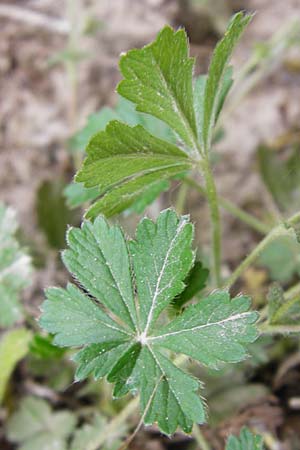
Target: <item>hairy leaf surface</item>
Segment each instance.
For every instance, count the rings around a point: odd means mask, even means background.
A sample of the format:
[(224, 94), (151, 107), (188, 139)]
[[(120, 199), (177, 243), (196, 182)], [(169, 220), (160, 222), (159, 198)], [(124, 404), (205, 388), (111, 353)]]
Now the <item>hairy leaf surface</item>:
[(189, 57), (187, 37), (184, 30), (175, 31), (167, 25), (158, 35), (155, 41), (141, 49), (131, 50), (120, 59), (120, 68), (124, 77), (117, 89), (120, 94), (137, 105), (137, 110), (150, 114), (168, 124), (176, 133), (185, 144), (197, 153), (197, 145), (194, 139), (197, 133), (193, 101), (193, 91), (192, 80), (194, 59)]
[(172, 434), (179, 425), (184, 431), (189, 432), (194, 422), (201, 423), (205, 421), (205, 408), (198, 394), (201, 385), (198, 380), (178, 368), (169, 358), (169, 350), (190, 356), (206, 365), (215, 367), (221, 362), (238, 362), (246, 357), (245, 344), (254, 341), (257, 334), (254, 325), (256, 313), (248, 312), (249, 300), (246, 296), (230, 300), (228, 292), (215, 292), (195, 305), (188, 307), (184, 313), (166, 325), (162, 313), (185, 286), (184, 282), (194, 262), (194, 253), (192, 249), (193, 227), (186, 216), (179, 218), (172, 209), (161, 212), (156, 222), (146, 218), (139, 223), (134, 240), (127, 242), (120, 228), (114, 225), (109, 226), (103, 217), (98, 217), (94, 223), (84, 222), (81, 229), (71, 229), (68, 234), (69, 249), (64, 252), (63, 259), (67, 267), (84, 289), (85, 293), (70, 283), (66, 289), (52, 288), (47, 291), (47, 298), (42, 307), (43, 313), (39, 322), (45, 329), (55, 335), (54, 343), (61, 346), (73, 346), (82, 348), (73, 358), (78, 365), (76, 379), (81, 380), (92, 374), (98, 379), (106, 376), (109, 382), (115, 383), (114, 396), (119, 397), (129, 392), (140, 392), (140, 403), (144, 422), (148, 424), (157, 422), (161, 430), (167, 434)]

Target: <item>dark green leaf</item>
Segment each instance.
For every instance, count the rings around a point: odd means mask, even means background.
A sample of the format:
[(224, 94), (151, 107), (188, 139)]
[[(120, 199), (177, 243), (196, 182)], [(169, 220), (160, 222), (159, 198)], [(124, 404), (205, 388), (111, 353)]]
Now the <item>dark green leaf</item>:
[(74, 215), (65, 204), (65, 200), (63, 194), (64, 184), (61, 180), (57, 179), (56, 180), (43, 182), (40, 187), (37, 194), (37, 204), (36, 206), (39, 226), (45, 234), (45, 235), (50, 246), (59, 249), (63, 248), (65, 244), (65, 234), (68, 224), (72, 223), (74, 219)]
[(208, 269), (204, 268), (200, 261), (196, 261), (193, 267), (184, 282), (186, 286), (184, 290), (175, 298), (172, 304), (176, 310), (180, 310), (183, 306), (205, 287), (206, 283), (209, 273)]

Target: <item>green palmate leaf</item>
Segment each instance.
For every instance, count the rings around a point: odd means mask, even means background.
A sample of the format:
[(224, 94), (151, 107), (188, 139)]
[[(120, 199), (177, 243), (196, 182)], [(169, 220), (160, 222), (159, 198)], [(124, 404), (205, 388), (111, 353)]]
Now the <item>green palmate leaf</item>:
[(229, 436), (226, 447), (226, 450), (264, 450), (263, 442), (263, 438), (261, 436), (253, 434), (250, 430), (245, 427), (241, 430), (240, 437), (232, 436), (234, 435)]
[(85, 187), (93, 187), (98, 186), (104, 197), (100, 199), (88, 213), (88, 217), (94, 217), (97, 213), (101, 212), (107, 215), (127, 208), (152, 184), (159, 180), (166, 179), (190, 169), (192, 165), (186, 154), (174, 145), (153, 136), (139, 125), (132, 128), (120, 122), (114, 121), (107, 126), (106, 130), (95, 135), (87, 147), (87, 156), (82, 169), (77, 175), (76, 180), (84, 183)]
[(186, 285), (185, 289), (176, 297), (172, 303), (173, 307), (177, 310), (179, 310), (190, 300), (205, 287), (206, 283), (209, 273), (208, 269), (204, 268), (200, 261), (196, 261), (193, 267), (184, 282)]
[(19, 444), (18, 450), (68, 450), (67, 441), (75, 427), (76, 419), (74, 415), (68, 411), (61, 411), (53, 413), (47, 402), (41, 399), (33, 397), (28, 397), (22, 400), (19, 410), (10, 418), (7, 428), (7, 436), (10, 442)]
[(120, 94), (137, 105), (137, 110), (152, 115), (168, 124), (184, 143), (197, 154), (198, 146), (195, 137), (197, 135), (195, 115), (193, 105), (193, 92), (192, 79), (194, 62), (194, 58), (189, 58), (187, 37), (184, 30), (175, 31), (167, 25), (158, 35), (155, 41), (141, 49), (131, 50), (121, 58), (119, 66), (124, 77), (117, 89)]
[(127, 242), (119, 227), (108, 225), (103, 217), (98, 217), (94, 223), (85, 222), (80, 229), (71, 229), (68, 234), (69, 249), (64, 252), (63, 259), (67, 267), (87, 293), (70, 284), (66, 289), (52, 288), (47, 291), (47, 299), (43, 304), (40, 322), (44, 328), (55, 335), (54, 343), (63, 346), (73, 346), (82, 347), (74, 358), (78, 365), (75, 379), (80, 380), (92, 374), (98, 379), (106, 376), (109, 382), (115, 383), (114, 393), (116, 397), (132, 392), (140, 391), (140, 404), (145, 424), (157, 422), (161, 430), (168, 434), (174, 433), (178, 425), (187, 432), (191, 430), (193, 422), (202, 423), (205, 419), (205, 408), (197, 392), (201, 386), (198, 380), (179, 369), (169, 358), (167, 350), (186, 354), (206, 365), (215, 367), (221, 362), (235, 362), (244, 359), (246, 355), (244, 345), (255, 340), (257, 334), (254, 325), (256, 313), (248, 312), (249, 298), (241, 296), (231, 300), (227, 292), (216, 292), (197, 304), (187, 308), (185, 312), (167, 325), (163, 321), (163, 312), (168, 306), (184, 289), (184, 282), (194, 263), (194, 253), (192, 249), (193, 227), (186, 216), (179, 218), (173, 210), (166, 210), (159, 215), (156, 224), (147, 218), (142, 220), (138, 226), (135, 240)]
[(30, 275), (32, 271), (31, 263), (31, 259), (19, 245), (15, 237), (15, 233), (17, 229), (17, 224), (14, 209), (5, 207), (0, 202), (0, 327), (6, 327), (10, 326), (22, 318), (22, 307), (20, 303), (20, 293), (22, 289), (29, 285), (30, 281)]
[(6, 332), (2, 337), (0, 341), (0, 405), (3, 399), (8, 381), (16, 365), (28, 352), (29, 348), (29, 344), (32, 337), (31, 332), (22, 327), (18, 329)]
[(211, 143), (213, 129), (226, 95), (231, 85), (231, 76), (229, 71), (228, 73), (228, 63), (233, 50), (246, 26), (251, 20), (252, 16), (239, 12), (233, 17), (223, 38), (217, 45), (214, 51), (210, 65), (207, 79), (205, 86), (203, 113), (202, 141), (205, 152), (209, 150)]

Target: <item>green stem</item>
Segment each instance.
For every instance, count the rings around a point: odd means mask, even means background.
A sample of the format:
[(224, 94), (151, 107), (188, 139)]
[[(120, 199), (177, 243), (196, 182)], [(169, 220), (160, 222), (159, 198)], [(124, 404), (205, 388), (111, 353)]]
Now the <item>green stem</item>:
[(210, 211), (212, 230), (213, 261), (213, 269), (212, 274), (214, 283), (217, 287), (221, 285), (221, 226), (219, 209), (218, 198), (216, 187), (212, 172), (210, 163), (208, 157), (204, 156), (199, 165), (205, 180), (207, 198), (210, 207)]
[(198, 425), (195, 424), (193, 427), (192, 433), (200, 449), (201, 450), (211, 450), (211, 448), (209, 444), (205, 438)]
[(288, 290), (285, 295), (286, 300), (288, 300), (288, 301), (292, 299), (296, 296), (299, 296), (300, 294), (300, 282), (296, 284), (289, 289)]
[(107, 440), (111, 436), (118, 431), (121, 425), (126, 422), (131, 415), (137, 410), (139, 402), (139, 397), (134, 397), (127, 405), (115, 418), (111, 420), (111, 422), (106, 425), (104, 429), (100, 431), (99, 435), (86, 447), (86, 450), (98, 450)]
[(280, 334), (295, 333), (299, 333), (300, 331), (300, 325), (273, 325), (265, 323), (259, 326), (259, 331), (260, 329), (261, 334)]
[(272, 229), (269, 233), (254, 249), (235, 270), (229, 278), (224, 286), (225, 288), (229, 289), (237, 280), (244, 271), (259, 257), (262, 252), (272, 241), (276, 240), (279, 236), (286, 235), (290, 235), (294, 236), (294, 231), (290, 228), (297, 224), (300, 220), (300, 213), (297, 213), (286, 221), (285, 223), (279, 225)]
[[(219, 197), (219, 205), (224, 209), (243, 222), (248, 225), (256, 231), (264, 235), (268, 233), (271, 229), (271, 227), (232, 203), (232, 202), (220, 196)], [(187, 184), (194, 188), (201, 194), (207, 198), (206, 190), (198, 183), (192, 178), (186, 177), (183, 181)]]
[(184, 212), (184, 208), (186, 197), (188, 191), (188, 187), (187, 184), (181, 184), (179, 188), (178, 194), (177, 196), (175, 208), (178, 214), (178, 215), (182, 215)]
[(299, 295), (298, 295), (286, 302), (277, 310), (272, 319), (272, 323), (280, 322), (281, 318), (285, 316), (285, 315), (293, 305), (299, 302), (300, 302), (300, 300)]

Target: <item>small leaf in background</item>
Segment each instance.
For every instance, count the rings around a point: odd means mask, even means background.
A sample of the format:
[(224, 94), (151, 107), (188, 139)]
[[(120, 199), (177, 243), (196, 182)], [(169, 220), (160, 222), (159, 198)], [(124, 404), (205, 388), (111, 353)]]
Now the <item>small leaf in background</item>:
[(32, 397), (27, 397), (22, 400), (18, 411), (14, 413), (8, 422), (6, 433), (8, 440), (19, 445), (18, 450), (68, 450), (67, 442), (75, 427), (76, 423), (76, 419), (73, 413), (66, 411), (53, 412), (47, 402), (43, 399)]
[(71, 149), (74, 151), (84, 151), (92, 137), (97, 133), (104, 130), (110, 121), (115, 120), (123, 121), (131, 126), (141, 125), (149, 132), (162, 139), (175, 143), (175, 137), (170, 128), (165, 123), (158, 119), (147, 114), (136, 111), (134, 104), (124, 98), (119, 97), (115, 108), (104, 107), (99, 111), (93, 114), (88, 117), (86, 125), (71, 138), (70, 143)]
[(298, 209), (300, 204), (299, 198), (300, 190), (300, 167), (299, 148), (297, 147), (288, 149), (284, 152), (276, 151), (264, 146), (260, 146), (257, 150), (259, 171), (263, 181), (277, 204), (282, 210), (286, 211)]
[(106, 376), (108, 381), (115, 384), (114, 397), (120, 397), (131, 391), (140, 391), (140, 402), (144, 423), (149, 424), (156, 422), (164, 433), (172, 434), (179, 425), (186, 433), (191, 431), (193, 422), (202, 423), (205, 419), (205, 407), (197, 393), (201, 386), (200, 382), (176, 366), (165, 354), (165, 349), (187, 355), (210, 367), (218, 367), (220, 363), (242, 361), (247, 355), (245, 346), (257, 338), (256, 322), (257, 314), (249, 311), (250, 301), (247, 296), (239, 296), (231, 300), (227, 292), (217, 291), (206, 298), (200, 300), (198, 304), (187, 307), (183, 313), (167, 324), (157, 323), (161, 314), (184, 289), (184, 282), (194, 263), (194, 253), (191, 247), (193, 236), (193, 226), (186, 216), (178, 217), (173, 210), (164, 210), (155, 222), (145, 218), (138, 224), (135, 240), (127, 242), (122, 231), (117, 225), (110, 226), (101, 215), (92, 223), (87, 221), (83, 223), (81, 229), (71, 228), (67, 237), (69, 248), (63, 252), (63, 261), (84, 291), (69, 283), (66, 289), (53, 288), (47, 289), (47, 300), (43, 303), (40, 324), (49, 332), (55, 335), (54, 344), (67, 347), (82, 347), (73, 359), (77, 362), (76, 380), (81, 380), (92, 374), (98, 379)]
[(226, 450), (264, 450), (263, 440), (262, 436), (253, 434), (248, 428), (244, 427), (241, 431), (239, 437), (233, 436), (234, 435), (229, 436), (226, 446)]
[(203, 147), (206, 152), (210, 149), (215, 124), (228, 91), (231, 85), (231, 72), (228, 68), (228, 63), (235, 46), (239, 40), (243, 32), (253, 16), (239, 12), (232, 18), (224, 36), (215, 48), (210, 65), (205, 86), (203, 113), (203, 124), (202, 135)]
[(1, 405), (4, 396), (7, 384), (12, 373), (16, 365), (28, 352), (29, 348), (29, 344), (32, 337), (31, 332), (24, 328), (20, 328), (15, 330), (9, 331), (2, 335), (0, 342), (0, 403)]
[(209, 274), (209, 270), (203, 267), (202, 263), (200, 261), (196, 261), (193, 267), (184, 282), (186, 286), (184, 290), (176, 297), (172, 303), (172, 305), (176, 310), (180, 310), (183, 306), (197, 294), (206, 287), (206, 283)]
[(287, 283), (296, 275), (300, 276), (300, 245), (292, 236), (281, 236), (269, 244), (266, 249), (262, 252), (258, 260), (259, 265), (266, 267), (269, 270), (271, 279), (283, 283)]
[(120, 58), (120, 69), (124, 78), (120, 83), (117, 89), (119, 94), (136, 104), (137, 110), (151, 115), (165, 122), (179, 137), (184, 143), (196, 153), (198, 153), (195, 137), (197, 133), (195, 116), (193, 104), (193, 89), (192, 80), (194, 59), (189, 57), (189, 51), (186, 33), (182, 29), (175, 32), (171, 27), (165, 26), (152, 43), (140, 49), (132, 49)]
[(144, 192), (144, 193), (139, 196), (131, 206), (129, 210), (129, 212), (133, 211), (137, 213), (137, 214), (141, 214), (145, 211), (146, 207), (153, 203), (153, 202), (159, 195), (168, 190), (170, 186), (170, 182), (167, 180), (164, 180), (154, 183), (147, 188)]
[(56, 346), (52, 344), (53, 339), (50, 335), (48, 336), (43, 336), (36, 333), (30, 343), (30, 353), (38, 358), (45, 359), (60, 358), (65, 352), (65, 350)]
[(24, 249), (20, 248), (19, 244), (15, 237), (17, 226), (15, 211), (11, 207), (6, 207), (0, 203), (0, 327), (8, 327), (22, 319), (22, 307), (20, 303), (20, 291), (30, 284), (30, 277), (32, 270), (31, 259), (26, 253)]
[(121, 439), (125, 433), (125, 427), (121, 425), (119, 427), (114, 433), (107, 433), (106, 428), (107, 420), (99, 414), (95, 413), (94, 417), (91, 423), (86, 423), (76, 430), (71, 444), (70, 450), (88, 450), (95, 447), (94, 441), (99, 442), (99, 437), (102, 432), (105, 437), (103, 439), (104, 445), (101, 445), (101, 450), (118, 450), (121, 445)]
[(72, 209), (80, 206), (86, 203), (94, 200), (100, 196), (100, 190), (98, 186), (89, 188), (84, 187), (83, 183), (73, 182), (66, 186), (63, 192), (66, 200), (67, 206)]
[(56, 249), (64, 248), (65, 244), (65, 234), (68, 225), (73, 223), (75, 218), (73, 214), (66, 205), (64, 196), (63, 195), (64, 184), (60, 179), (56, 179), (49, 181), (44, 181), (39, 188), (37, 195), (37, 200), (36, 207), (39, 226), (44, 233), (50, 246)]
[[(110, 209), (119, 212), (130, 206), (155, 183), (164, 180), (191, 169), (192, 163), (184, 152), (174, 145), (153, 136), (140, 125), (132, 127), (117, 121), (112, 121), (107, 126), (105, 130), (95, 135), (91, 140), (86, 150), (88, 155), (84, 162), (83, 166), (76, 177), (76, 181), (84, 183), (85, 187), (89, 188), (98, 186), (103, 195), (87, 213), (87, 217), (94, 217), (100, 213), (111, 215)], [(115, 201), (118, 205), (116, 208)]]

